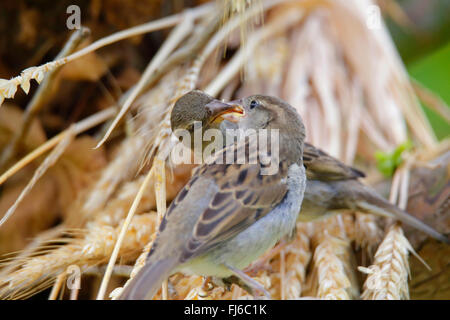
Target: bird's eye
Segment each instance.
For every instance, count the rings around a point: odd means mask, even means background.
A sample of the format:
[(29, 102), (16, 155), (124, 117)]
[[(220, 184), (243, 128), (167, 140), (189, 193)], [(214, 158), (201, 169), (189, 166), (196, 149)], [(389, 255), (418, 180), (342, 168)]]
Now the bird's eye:
[(256, 108), (259, 104), (256, 100), (252, 100), (250, 103), (250, 109), (252, 109)]

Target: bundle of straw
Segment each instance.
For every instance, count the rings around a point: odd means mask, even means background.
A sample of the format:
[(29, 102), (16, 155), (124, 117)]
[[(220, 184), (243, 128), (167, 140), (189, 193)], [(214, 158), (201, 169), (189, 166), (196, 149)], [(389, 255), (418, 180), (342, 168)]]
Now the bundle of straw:
[[(85, 185), (66, 206), (62, 221), (57, 227), (45, 230), (20, 252), (5, 260), (0, 271), (0, 298), (25, 298), (52, 286), (51, 298), (60, 297), (70, 266), (78, 266), (83, 277), (95, 268), (100, 281), (89, 294), (100, 299), (117, 297), (121, 290), (108, 286), (111, 278), (124, 280), (119, 268), (126, 264), (132, 271), (125, 275), (133, 277), (142, 266), (166, 207), (189, 178), (192, 166), (171, 164), (167, 158), (176, 141), (170, 130), (169, 116), (176, 99), (196, 87), (220, 98), (236, 98), (255, 93), (263, 93), (281, 97), (295, 107), (303, 118), (307, 129), (307, 140), (350, 165), (356, 160), (368, 169), (370, 182), (381, 176), (373, 170), (375, 150), (391, 151), (409, 138), (416, 144), (418, 152), (436, 150), (439, 146), (415, 95), (408, 76), (382, 20), (375, 27), (368, 24), (368, 9), (377, 5), (371, 0), (287, 0), (265, 1), (226, 0), (210, 3), (170, 16), (128, 29), (96, 41), (80, 50), (40, 66), (30, 67), (11, 80), (0, 80), (0, 103), (15, 96), (19, 85), (27, 94), (32, 78), (43, 85), (51, 72), (100, 48), (126, 38), (166, 28), (173, 28), (136, 83), (118, 99), (119, 110), (112, 106), (77, 123), (41, 145), (0, 176), (0, 184), (13, 177), (24, 165), (49, 152), (14, 205), (4, 217), (0, 232), (33, 186), (64, 158), (65, 151), (78, 135), (106, 121), (97, 147), (110, 144), (110, 134), (121, 130), (120, 123), (125, 118), (125, 133), (115, 139), (114, 147), (98, 175)], [(320, 298), (325, 299), (408, 299), (408, 254), (412, 249), (398, 225), (392, 226), (384, 233), (380, 219), (356, 213), (313, 223), (298, 223), (296, 237), (289, 243), (280, 243), (248, 268), (248, 274), (264, 285), (276, 299)], [(250, 298), (245, 291), (235, 286), (229, 292), (222, 288), (205, 291), (202, 277), (175, 274), (155, 299), (239, 299)], [(391, 194), (399, 194), (400, 202), (408, 198), (406, 168), (396, 174), (401, 182), (392, 184)], [(366, 263), (373, 265), (359, 269), (368, 274), (366, 281), (357, 267)], [(223, 54), (225, 49), (232, 53), (231, 58)]]

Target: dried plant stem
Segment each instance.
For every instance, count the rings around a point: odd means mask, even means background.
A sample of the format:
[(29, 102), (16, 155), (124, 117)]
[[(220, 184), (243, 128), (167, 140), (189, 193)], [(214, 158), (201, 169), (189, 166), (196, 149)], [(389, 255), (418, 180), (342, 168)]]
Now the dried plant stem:
[[(173, 67), (188, 60), (195, 55), (217, 29), (220, 23), (220, 19), (216, 16), (195, 39), (187, 44), (186, 46), (179, 49), (162, 62), (147, 76), (144, 74), (138, 84), (141, 88), (138, 93), (135, 86), (132, 90), (130, 94), (126, 93), (127, 98), (123, 105), (119, 114), (109, 128), (107, 132), (99, 143), (97, 147), (104, 143), (114, 128), (125, 114), (136, 97), (146, 89), (158, 80)], [(187, 34), (192, 30), (193, 26), (192, 21), (193, 23), (192, 17), (188, 16), (186, 18), (186, 24), (190, 28), (179, 28)], [(183, 40), (181, 36), (177, 38), (174, 32), (173, 37), (174, 41), (179, 41)], [(204, 60), (204, 55), (197, 60), (200, 66)], [(136, 92), (135, 96), (132, 100), (130, 96), (134, 95), (135, 90)], [(169, 38), (164, 44), (163, 47), (171, 39)], [(130, 100), (130, 105), (125, 104)], [(157, 58), (155, 57), (151, 63)], [(198, 70), (195, 74), (198, 75)], [(161, 52), (159, 51), (157, 55)]]
[(428, 162), (438, 157), (449, 150), (450, 150), (450, 138), (447, 138), (447, 139), (440, 141), (435, 147), (430, 149), (426, 149), (425, 152), (422, 152), (418, 155), (421, 162)]
[(351, 282), (345, 272), (345, 267), (339, 256), (344, 254), (342, 250), (346, 250), (349, 245), (348, 240), (344, 240), (325, 235), (321, 242), (315, 250), (314, 256), (314, 260), (317, 270), (318, 281), (317, 296), (324, 299), (329, 299), (348, 300), (350, 297), (348, 290), (351, 286)]
[(368, 268), (359, 267), (359, 271), (369, 274), (364, 284), (364, 290), (361, 297), (366, 300), (375, 299), (386, 299), (390, 300), (407, 299), (409, 298), (407, 279), (409, 271), (408, 258), (408, 251), (412, 249), (407, 239), (405, 238), (402, 230), (398, 224), (394, 224), (390, 228), (385, 238), (379, 247), (375, 255), (374, 264)]
[(323, 221), (316, 221), (312, 241), (314, 247), (313, 266), (312, 270), (308, 276), (307, 283), (307, 287), (304, 293), (305, 296), (313, 295), (323, 299), (340, 300), (345, 300), (354, 298), (359, 296), (359, 289), (354, 272), (353, 263), (353, 253), (351, 250), (349, 234), (354, 232), (346, 228), (348, 223), (345, 218), (352, 220), (349, 216), (344, 216), (340, 215), (331, 217)]
[[(367, 268), (359, 267), (360, 272), (369, 274), (364, 284), (363, 299), (385, 299), (390, 300), (409, 299), (409, 294), (407, 278), (409, 273), (408, 252), (415, 252), (404, 235), (399, 223), (394, 223), (389, 229), (387, 234), (376, 252), (373, 265)], [(409, 172), (413, 159), (409, 157), (404, 166), (397, 170), (395, 174), (390, 196), (390, 202), (398, 198), (399, 207), (403, 209), (406, 207), (408, 196)]]
[(62, 273), (58, 275), (50, 293), (48, 300), (56, 300), (62, 286), (66, 277), (66, 272), (62, 272)]
[(125, 220), (123, 224), (112, 253), (112, 254), (108, 263), (106, 271), (101, 283), (99, 291), (97, 296), (97, 300), (103, 300), (109, 280), (111, 276), (119, 251), (128, 227), (136, 211), (143, 194), (147, 188), (150, 181), (153, 175), (154, 171), (154, 165), (152, 168), (147, 174), (134, 200)]
[(413, 79), (412, 79), (411, 83), (414, 90), (420, 100), (424, 102), (427, 106), (436, 112), (448, 122), (450, 122), (450, 108), (441, 98), (424, 86), (419, 82)]
[[(24, 261), (34, 253), (36, 249), (43, 246), (46, 241), (57, 238), (61, 234), (64, 229), (62, 225), (56, 227), (48, 230), (41, 233), (36, 237), (33, 240), (25, 249), (17, 254), (12, 261)], [(2, 264), (2, 268), (0, 271), (0, 278), (1, 278), (10, 273), (15, 269), (16, 265), (13, 263), (3, 266)], [(4, 262), (3, 258), (1, 261)]]
[(395, 79), (397, 86), (405, 88), (401, 90), (394, 91), (394, 95), (398, 95), (401, 103), (399, 105), (403, 112), (404, 116), (410, 127), (412, 132), (414, 132), (418, 140), (426, 147), (432, 147), (436, 145), (437, 141), (433, 130), (423, 110), (422, 109), (404, 69), (402, 69), (402, 74)]
[[(38, 67), (31, 67), (25, 70), (18, 76), (9, 80), (0, 79), (0, 107), (4, 98), (13, 98), (19, 84), (27, 93), (26, 89), (29, 88), (29, 81), (34, 78), (39, 83), (41, 82), (45, 74), (55, 68), (68, 63), (96, 50), (105, 46), (124, 39), (138, 35), (158, 30), (171, 27), (179, 23), (184, 20), (184, 13), (180, 13), (141, 25), (118, 32), (101, 39), (82, 49), (64, 58), (52, 61)], [(211, 11), (211, 4), (206, 4), (189, 10), (189, 13), (193, 19), (203, 16)]]
[[(156, 180), (155, 185), (155, 193), (157, 210), (158, 220), (158, 226), (163, 218), (166, 211), (166, 184), (165, 165), (165, 161), (157, 157), (156, 156), (155, 163), (152, 165), (155, 166), (155, 176)], [(168, 283), (166, 278), (162, 285), (162, 300), (168, 300)]]
[[(134, 265), (131, 269), (131, 271), (128, 275), (128, 279), (126, 283), (125, 283), (123, 287), (119, 287), (112, 291), (110, 295), (110, 296), (112, 300), (116, 300), (121, 294), (123, 290), (131, 281), (141, 268), (145, 265), (148, 254), (149, 253), (153, 243), (156, 234), (154, 234), (150, 242), (146, 245), (137, 259)], [(115, 266), (114, 268), (118, 267), (119, 266)], [(159, 220), (158, 223), (159, 225)]]
[[(24, 259), (11, 261), (15, 266), (10, 273), (2, 274), (0, 281), (0, 299), (18, 299), (27, 297), (51, 286), (59, 275), (73, 265), (79, 266), (82, 272), (90, 267), (105, 263), (110, 257), (123, 224), (123, 218), (112, 226), (110, 221), (105, 222), (104, 217), (99, 218), (86, 224), (86, 230), (66, 229), (66, 234), (71, 237), (65, 239), (65, 245), (60, 244), (62, 239), (54, 239), (52, 243), (58, 244), (48, 247), (48, 241), (35, 251), (36, 254), (30, 255)], [(155, 211), (134, 216), (125, 236), (120, 251), (121, 258), (126, 262), (134, 260), (139, 254), (140, 248), (145, 246), (150, 240), (155, 231), (157, 220)]]
[(254, 37), (250, 38), (247, 45), (244, 50), (240, 49), (231, 60), (214, 79), (204, 90), (204, 91), (213, 96), (216, 96), (225, 86), (239, 71), (255, 49), (257, 45), (265, 39), (274, 35), (300, 22), (303, 17), (303, 10), (300, 8), (293, 8), (286, 13), (279, 16), (268, 24), (261, 28), (262, 29), (255, 33)]
[[(26, 156), (16, 163), (13, 166), (0, 176), (0, 186), (10, 177), (25, 166), (40, 156), (60, 143), (65, 136), (68, 130), (65, 130), (43, 144), (31, 152)], [(73, 125), (73, 131), (75, 135), (79, 134), (94, 127), (110, 118), (115, 115), (115, 108), (111, 107), (95, 114)]]
[[(113, 269), (113, 275), (115, 276), (126, 277), (126, 278), (130, 277), (133, 267), (128, 265), (115, 265)], [(106, 270), (106, 266), (93, 266), (84, 271), (83, 274), (88, 275), (103, 276)]]
[[(237, 17), (234, 18), (227, 22), (211, 39), (207, 45), (201, 55), (206, 59), (218, 46), (223, 41), (229, 36), (232, 31), (257, 15), (261, 14), (261, 10), (268, 10), (275, 6), (288, 1), (286, 0), (275, 0), (266, 3), (262, 9), (258, 6), (252, 6)], [(241, 40), (244, 41), (245, 39)]]
[(362, 260), (366, 262), (366, 253), (369, 258), (373, 257), (374, 249), (377, 247), (381, 240), (383, 235), (383, 232), (377, 223), (377, 218), (373, 215), (356, 212), (355, 217), (355, 241), (357, 245), (363, 249), (363, 256)]
[[(48, 72), (43, 82), (36, 92), (26, 108), (20, 128), (13, 137), (11, 141), (1, 154), (0, 163), (0, 169), (4, 167), (16, 153), (20, 142), (26, 135), (34, 117), (46, 104), (50, 90), (52, 87), (52, 82), (60, 69), (61, 71), (60, 65), (54, 69)], [(90, 29), (83, 27), (72, 34), (66, 44), (56, 58), (59, 59), (72, 53), (85, 38), (90, 34)]]
[(174, 66), (178, 65), (191, 59), (196, 56), (197, 52), (201, 49), (212, 35), (219, 27), (220, 23), (220, 19), (215, 16), (205, 28), (200, 30), (198, 35), (196, 32), (194, 39), (189, 42), (183, 47), (179, 49), (175, 52), (161, 65), (147, 82), (144, 86), (147, 88), (156, 82)]
[(286, 285), (286, 290), (285, 295), (286, 299), (298, 299), (302, 294), (305, 285), (306, 271), (310, 262), (312, 254), (311, 255), (310, 240), (305, 226), (298, 222), (297, 235), (296, 240), (287, 246), (286, 251), (286, 278), (284, 281)]
[(73, 288), (75, 289), (71, 289), (70, 294), (70, 300), (77, 300), (78, 296), (79, 290), (78, 288)]
[(401, 209), (405, 210), (408, 200), (408, 190), (409, 188), (410, 170), (413, 160), (412, 157), (408, 157), (403, 169), (401, 181), (400, 185), (400, 189), (398, 201), (398, 205)]
[[(98, 49), (118, 41), (146, 33), (171, 27), (176, 25), (185, 19), (185, 13), (180, 13), (134, 27), (115, 33), (99, 40), (93, 43), (87, 47), (69, 56), (65, 60), (68, 62), (72, 61)], [(207, 14), (211, 11), (211, 4), (207, 4), (189, 10), (189, 14), (192, 19), (196, 19)]]
[[(165, 161), (157, 157), (153, 165), (156, 167), (155, 172), (156, 181), (155, 186), (156, 205), (156, 209), (158, 214), (158, 225), (160, 224), (166, 212), (166, 174)], [(162, 284), (162, 299), (167, 301), (168, 295), (168, 284), (166, 279)]]
[(22, 191), (19, 196), (0, 221), (0, 227), (9, 219), (26, 196), (31, 190), (38, 181), (45, 173), (50, 167), (54, 165), (61, 156), (68, 146), (73, 140), (75, 135), (72, 125), (68, 130), (66, 130), (61, 140), (53, 151), (48, 155), (44, 161), (38, 168), (35, 172), (31, 180)]
[(280, 286), (281, 296), (281, 300), (285, 300), (286, 298), (286, 293), (285, 295), (286, 289), (286, 266), (285, 255), (285, 251), (283, 248), (280, 252)]
[(394, 21), (408, 32), (415, 31), (417, 27), (400, 5), (400, 4), (394, 1), (387, 0), (380, 0), (376, 2), (381, 6), (382, 10), (386, 12)]
[(396, 203), (398, 199), (400, 186), (401, 182), (401, 171), (399, 170), (397, 170), (394, 175), (392, 180), (390, 193), (389, 196), (389, 200), (390, 202), (395, 204)]
[(96, 148), (100, 147), (107, 139), (128, 110), (137, 97), (145, 88), (146, 84), (150, 78), (166, 59), (169, 55), (192, 30), (194, 25), (193, 22), (194, 19), (189, 10), (184, 14), (184, 18), (180, 24), (172, 31), (168, 39), (163, 44), (145, 70), (140, 80), (131, 90), (123, 104), (119, 112), (103, 137), (96, 146)]

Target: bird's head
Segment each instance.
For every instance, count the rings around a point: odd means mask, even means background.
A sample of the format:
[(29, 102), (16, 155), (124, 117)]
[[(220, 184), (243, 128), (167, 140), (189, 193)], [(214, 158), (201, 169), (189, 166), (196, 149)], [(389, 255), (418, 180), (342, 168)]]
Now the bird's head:
[(201, 122), (203, 128), (211, 128), (218, 127), (225, 118), (226, 115), (231, 115), (226, 119), (232, 121), (235, 116), (243, 113), (243, 109), (235, 105), (224, 103), (198, 90), (193, 90), (182, 96), (174, 105), (171, 115), (171, 123), (172, 131), (179, 129), (183, 129), (193, 133), (194, 129), (194, 122)]
[[(234, 106), (234, 111), (242, 107), (243, 113), (240, 114), (239, 127), (246, 129), (278, 129), (282, 132), (286, 132), (290, 135), (297, 136), (304, 140), (305, 134), (305, 128), (301, 118), (296, 110), (286, 102), (279, 98), (271, 96), (259, 95), (253, 95), (245, 98), (229, 102), (229, 104)], [(223, 117), (229, 121), (229, 115)], [(233, 111), (229, 114), (233, 115)]]
[[(242, 109), (238, 124), (240, 129), (256, 129), (254, 130), (265, 129), (269, 130), (274, 129), (279, 129), (279, 144), (280, 150), (285, 149), (285, 153), (293, 153), (291, 158), (300, 159), (303, 152), (303, 146), (305, 138), (305, 127), (301, 118), (297, 111), (286, 102), (279, 98), (271, 96), (259, 95), (253, 95), (245, 98), (229, 102), (230, 105), (234, 106), (234, 110)], [(232, 112), (223, 116), (224, 119), (229, 120), (236, 115)]]

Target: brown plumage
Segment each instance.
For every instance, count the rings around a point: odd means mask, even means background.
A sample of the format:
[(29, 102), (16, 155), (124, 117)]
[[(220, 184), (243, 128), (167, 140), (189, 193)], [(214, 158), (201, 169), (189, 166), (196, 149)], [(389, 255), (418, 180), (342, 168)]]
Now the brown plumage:
[[(305, 130), (299, 114), (288, 104), (266, 100), (255, 108), (251, 107), (244, 101), (245, 116), (239, 125), (243, 129), (256, 129), (279, 130), (280, 147), (277, 155), (271, 145), (267, 145), (267, 152), (276, 158), (276, 171), (269, 175), (264, 174), (265, 163), (261, 161), (258, 149), (250, 148), (258, 136), (253, 135), (228, 146), (213, 156), (212, 161), (197, 168), (187, 185), (181, 190), (168, 209), (166, 214), (160, 225), (158, 233), (145, 265), (124, 289), (120, 299), (137, 299), (152, 298), (160, 286), (162, 281), (173, 272), (180, 271), (208, 276), (227, 277), (234, 275), (246, 277), (239, 270), (247, 266), (271, 247), (281, 238), (291, 233), (295, 225), (303, 196), (306, 178), (302, 160)], [(243, 163), (225, 163), (227, 152), (231, 153), (236, 160), (239, 154), (245, 154), (248, 160)], [(257, 288), (259, 285), (244, 279), (247, 285)]]
[[(358, 178), (365, 177), (364, 173), (345, 164), (310, 144), (305, 142), (303, 152), (303, 162), (306, 169), (307, 183), (301, 211), (297, 219), (303, 221), (309, 221), (326, 217), (332, 214), (352, 210), (375, 214), (380, 216), (389, 217), (399, 220), (441, 241), (449, 243), (449, 239), (417, 219), (381, 197), (371, 188), (360, 182)], [(172, 113), (183, 113), (184, 122), (199, 121), (198, 114), (204, 111), (194, 111), (202, 108), (202, 104), (198, 102), (198, 97), (202, 96), (201, 91), (195, 91), (184, 96), (184, 106), (179, 105)], [(257, 100), (263, 100), (274, 104), (281, 100), (274, 97), (269, 97), (261, 95), (255, 95), (247, 98), (229, 102), (231, 112), (246, 101)], [(217, 120), (219, 116), (215, 114), (214, 128), (225, 128)], [(230, 118), (231, 113), (221, 113), (219, 119), (226, 120)], [(201, 119), (202, 123), (206, 124), (205, 131), (208, 127), (208, 120)], [(208, 104), (213, 101), (209, 96)], [(226, 127), (233, 126), (229, 122)], [(209, 118), (206, 112), (204, 117)], [(287, 150), (290, 146), (284, 146)], [(217, 101), (223, 105), (223, 102)]]
[(356, 169), (346, 165), (335, 158), (330, 156), (319, 149), (308, 143), (305, 143), (303, 158), (303, 161), (307, 170), (307, 178), (311, 180), (337, 180), (335, 181), (354, 179), (365, 177), (364, 173)]

